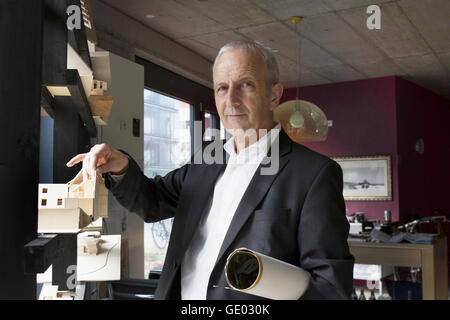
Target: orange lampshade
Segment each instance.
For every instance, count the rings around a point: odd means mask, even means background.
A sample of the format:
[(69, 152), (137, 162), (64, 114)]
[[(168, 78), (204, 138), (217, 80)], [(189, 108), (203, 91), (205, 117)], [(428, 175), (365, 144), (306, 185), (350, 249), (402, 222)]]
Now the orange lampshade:
[(296, 142), (325, 141), (328, 133), (328, 121), (323, 111), (318, 107), (312, 103), (304, 100), (290, 100), (279, 105), (274, 111), (274, 121), (279, 122), (286, 133), (291, 139)]

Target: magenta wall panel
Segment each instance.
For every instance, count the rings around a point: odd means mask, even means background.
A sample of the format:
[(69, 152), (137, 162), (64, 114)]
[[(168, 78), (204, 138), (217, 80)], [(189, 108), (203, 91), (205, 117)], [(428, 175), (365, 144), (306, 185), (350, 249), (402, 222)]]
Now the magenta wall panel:
[[(368, 219), (382, 219), (384, 210), (390, 210), (394, 221), (405, 221), (410, 213), (422, 216), (430, 215), (432, 209), (440, 209), (448, 215), (450, 203), (450, 148), (448, 128), (445, 124), (450, 114), (450, 102), (433, 93), (406, 80), (393, 76), (387, 77), (305, 87), (300, 88), (300, 98), (317, 104), (323, 111), (329, 120), (333, 120), (333, 126), (329, 128), (328, 138), (325, 142), (304, 143), (307, 147), (331, 157), (391, 155), (393, 201), (346, 201), (347, 215), (358, 211), (365, 212)], [(420, 155), (415, 152), (415, 141), (421, 137), (425, 143), (425, 154)], [(285, 89), (282, 102), (295, 98), (295, 88)]]

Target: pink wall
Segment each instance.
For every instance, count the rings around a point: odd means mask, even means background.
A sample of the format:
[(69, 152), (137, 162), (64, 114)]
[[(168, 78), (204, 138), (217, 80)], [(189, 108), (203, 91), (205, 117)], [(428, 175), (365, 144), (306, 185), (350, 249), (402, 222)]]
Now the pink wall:
[[(382, 219), (384, 210), (391, 210), (393, 220), (399, 220), (398, 172), (397, 167), (397, 132), (395, 86), (395, 76), (382, 78), (354, 81), (334, 84), (320, 85), (300, 88), (300, 98), (313, 102), (323, 110), (329, 120), (333, 120), (333, 126), (329, 128), (327, 141), (322, 142), (304, 143), (307, 147), (331, 157), (365, 156), (378, 155), (391, 155), (393, 201), (346, 201), (347, 215), (356, 212), (364, 212), (367, 219)], [(285, 90), (282, 101), (295, 99), (295, 88)]]
[[(430, 91), (398, 77), (396, 80), (397, 96), (398, 140), (400, 160), (399, 173), (400, 208), (402, 221), (408, 221), (408, 215), (427, 216), (433, 215), (433, 210), (440, 210), (439, 215), (445, 215), (450, 219), (450, 137), (447, 122), (450, 118), (450, 101), (444, 99)], [(448, 256), (450, 260), (450, 223), (442, 223), (443, 231), (447, 236), (447, 244), (449, 251)], [(418, 154), (415, 150), (415, 143), (421, 137), (424, 142), (424, 154)], [(433, 232), (433, 224), (422, 224), (419, 232)]]
[[(300, 98), (313, 102), (323, 110), (329, 120), (333, 120), (333, 126), (329, 128), (328, 138), (325, 142), (304, 143), (307, 147), (331, 157), (391, 155), (393, 201), (346, 201), (348, 215), (358, 211), (365, 212), (368, 219), (382, 219), (384, 210), (391, 210), (393, 221), (406, 222), (409, 215), (430, 216), (434, 208), (442, 211), (440, 215), (444, 214), (450, 217), (450, 148), (448, 127), (445, 122), (450, 118), (450, 102), (428, 90), (395, 76), (331, 84), (303, 87), (300, 91)], [(415, 152), (415, 141), (421, 137), (425, 143), (425, 155), (420, 155)], [(285, 89), (281, 103), (295, 98), (295, 88)], [(445, 230), (450, 232), (450, 227), (446, 223)]]
[[(446, 123), (450, 116), (450, 102), (438, 96), (432, 92), (403, 79), (397, 77), (396, 81), (397, 93), (397, 116), (399, 120), (399, 131), (398, 138), (400, 161), (399, 173), (400, 181), (400, 195), (402, 199), (400, 208), (405, 218), (409, 214), (416, 214), (420, 216), (431, 216), (433, 209), (438, 209), (445, 213), (450, 214), (450, 165), (450, 147), (448, 127)], [(425, 154), (420, 155), (415, 150), (415, 144), (418, 138), (423, 138)]]
[[(329, 129), (328, 138), (325, 142), (305, 143), (307, 147), (331, 157), (382, 155), (391, 155), (393, 201), (346, 201), (348, 215), (358, 211), (365, 212), (368, 219), (382, 219), (384, 210), (391, 210), (393, 221), (408, 222), (411, 215), (432, 216), (434, 208), (440, 210), (439, 215), (445, 215), (450, 219), (450, 135), (447, 122), (450, 118), (450, 102), (428, 90), (396, 76), (333, 84), (304, 87), (300, 89), (300, 97), (316, 104), (323, 110), (329, 120), (333, 120), (333, 126)], [(422, 156), (415, 151), (415, 144), (418, 138), (424, 139), (425, 152)], [(285, 90), (282, 102), (295, 98), (295, 88)], [(447, 236), (450, 260), (450, 223), (442, 223), (443, 231)], [(433, 232), (433, 225), (422, 224), (418, 232)]]

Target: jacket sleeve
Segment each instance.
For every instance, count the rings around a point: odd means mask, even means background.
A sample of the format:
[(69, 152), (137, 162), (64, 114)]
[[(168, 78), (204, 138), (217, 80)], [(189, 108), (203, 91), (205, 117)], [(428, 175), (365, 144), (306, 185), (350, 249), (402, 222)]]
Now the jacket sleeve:
[(133, 158), (124, 152), (129, 159), (129, 167), (126, 173), (119, 181), (115, 182), (109, 174), (104, 174), (105, 185), (111, 192), (120, 204), (128, 210), (137, 214), (146, 222), (154, 222), (172, 217), (175, 215), (176, 210), (184, 181), (189, 164), (170, 172), (165, 177), (157, 176), (152, 179), (145, 176)]
[(347, 240), (349, 231), (349, 225), (345, 212), (345, 204), (342, 192), (343, 186), (342, 171), (339, 165), (330, 159), (322, 168), (312, 184), (305, 199), (301, 213), (298, 231), (298, 239), (300, 251), (300, 266), (311, 274), (310, 284), (301, 299), (350, 299), (353, 283), (353, 272), (354, 258), (350, 253)]

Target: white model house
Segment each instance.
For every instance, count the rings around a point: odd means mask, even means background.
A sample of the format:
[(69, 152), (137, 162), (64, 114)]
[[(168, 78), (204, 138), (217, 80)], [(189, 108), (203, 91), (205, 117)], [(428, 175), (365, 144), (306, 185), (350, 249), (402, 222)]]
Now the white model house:
[(101, 175), (97, 175), (95, 179), (83, 181), (81, 170), (73, 180), (65, 184), (39, 184), (38, 211), (39, 211), (38, 224), (38, 233), (75, 233), (99, 218), (107, 217), (108, 193)]

